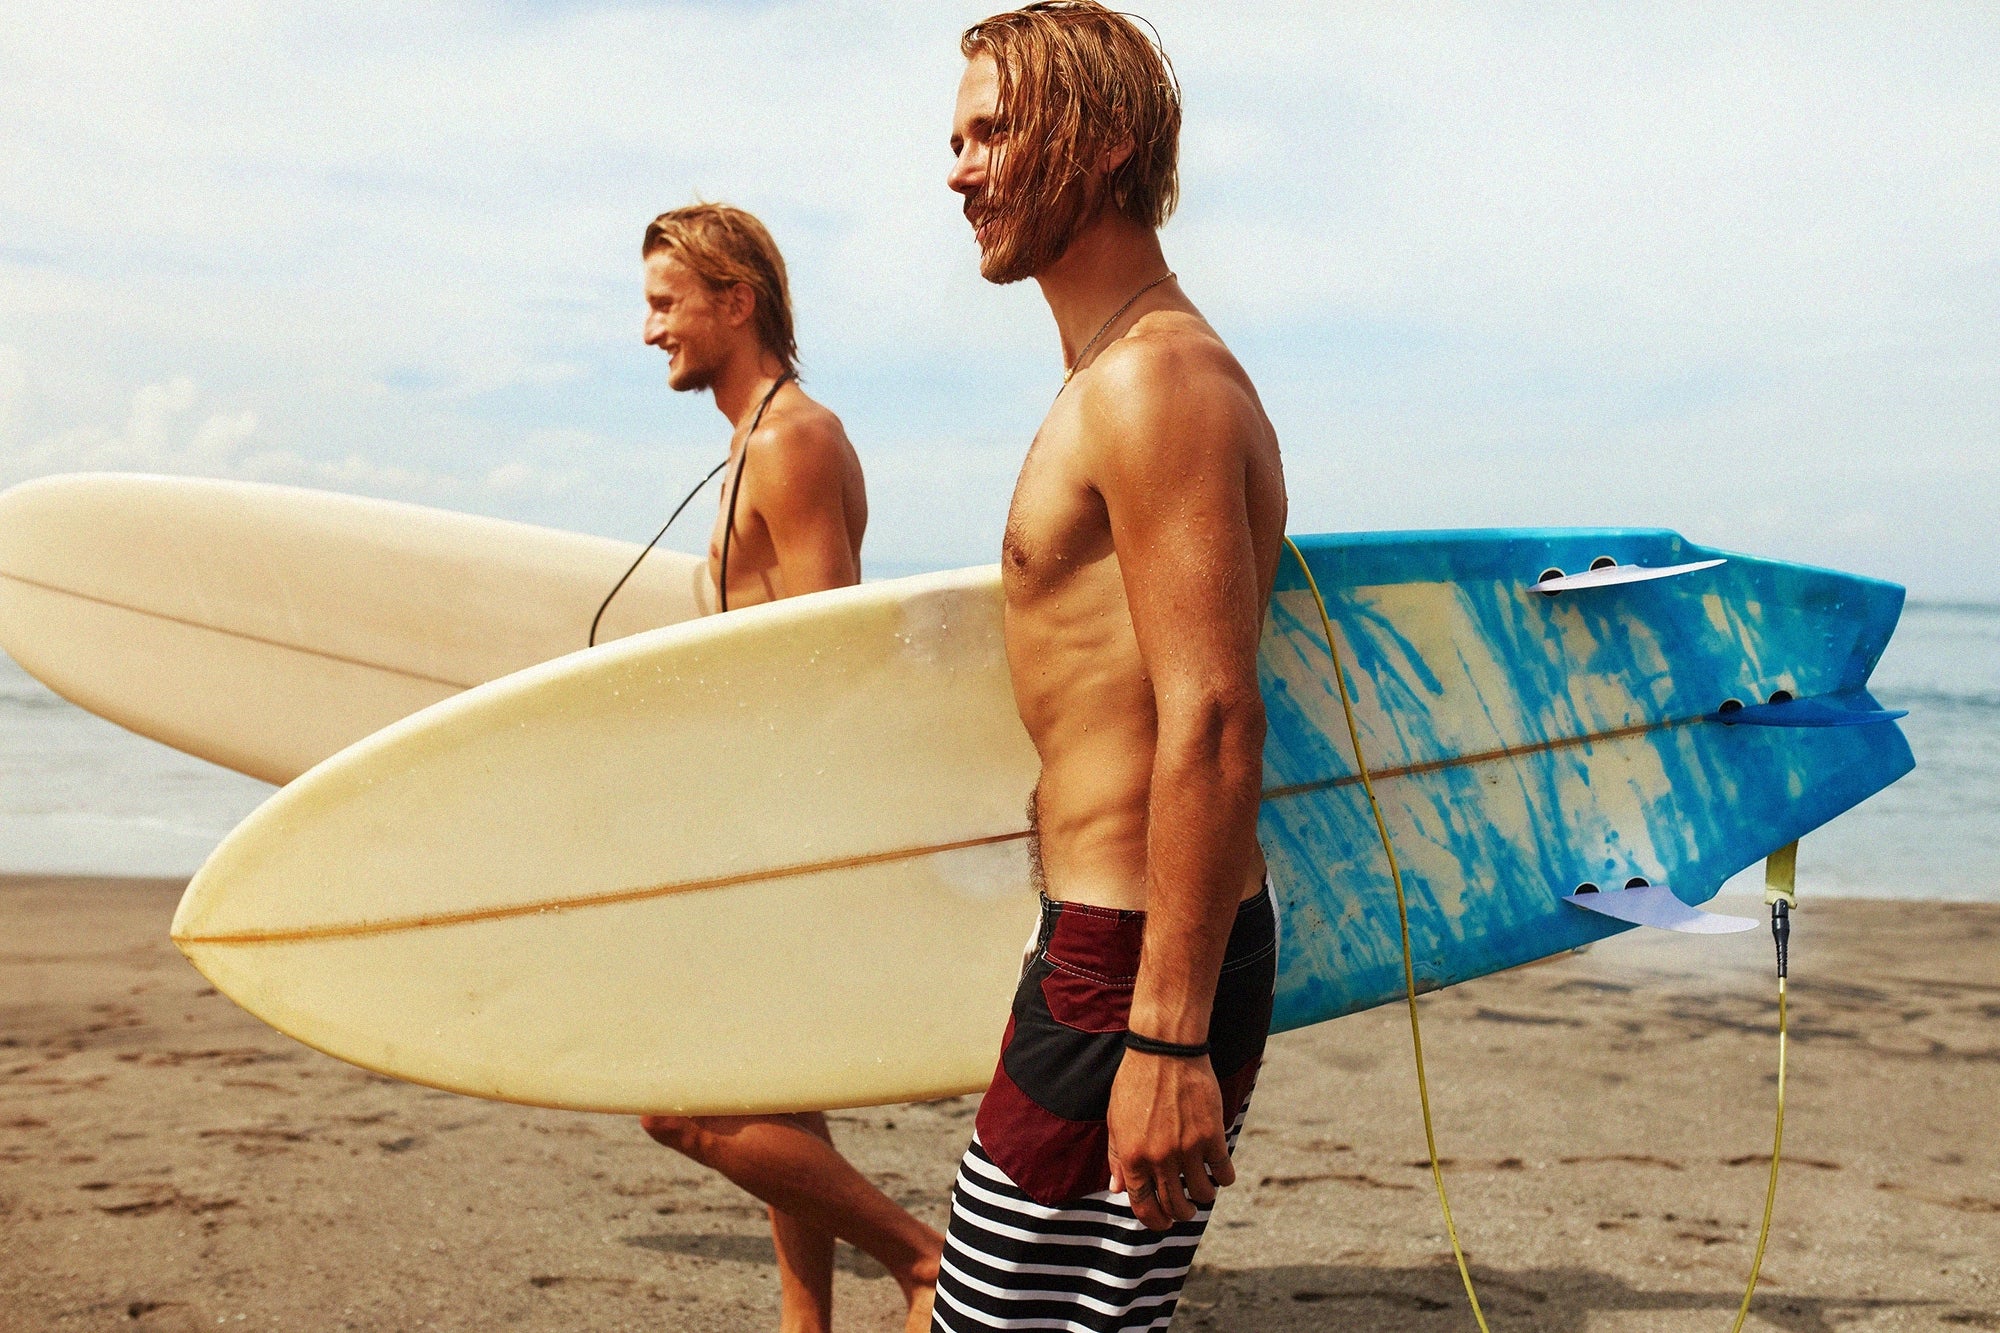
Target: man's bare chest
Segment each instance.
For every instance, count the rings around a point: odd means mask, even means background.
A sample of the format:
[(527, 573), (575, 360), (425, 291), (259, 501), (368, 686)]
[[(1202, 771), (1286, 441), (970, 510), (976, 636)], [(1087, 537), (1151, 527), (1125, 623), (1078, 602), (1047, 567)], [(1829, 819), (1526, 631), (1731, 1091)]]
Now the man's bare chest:
[(1027, 453), (1012, 497), (1003, 543), (1003, 579), (1010, 602), (1036, 598), (1060, 588), (1081, 570), (1101, 559), (1110, 549), (1110, 527), (1103, 501), (1082, 470), (1074, 441), (1045, 427)]

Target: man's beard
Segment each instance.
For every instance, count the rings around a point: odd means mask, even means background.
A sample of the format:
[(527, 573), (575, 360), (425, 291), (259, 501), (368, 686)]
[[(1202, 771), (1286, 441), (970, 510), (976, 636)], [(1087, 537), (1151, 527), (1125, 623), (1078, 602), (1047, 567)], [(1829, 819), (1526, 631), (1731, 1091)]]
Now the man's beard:
[(994, 208), (986, 191), (969, 203), (966, 210), (992, 223), (980, 260), (980, 273), (988, 282), (1004, 286), (1036, 275), (1059, 261), (1090, 211), (1079, 198), (1081, 187), (1073, 185), (1058, 196), (1051, 207), (1037, 209), (1014, 202)]
[(711, 362), (696, 361), (685, 348), (683, 354), (684, 359), (682, 368), (677, 372), (670, 364), (667, 380), (671, 390), (678, 392), (701, 392), (711, 390), (718, 374), (719, 367)]
[(1023, 234), (1028, 228), (1016, 220), (996, 218), (988, 243), (981, 253), (979, 263), (980, 275), (994, 285), (1008, 285), (1029, 278), (1044, 264), (1036, 262), (1040, 257), (1036, 252), (1042, 248), (1028, 244)]

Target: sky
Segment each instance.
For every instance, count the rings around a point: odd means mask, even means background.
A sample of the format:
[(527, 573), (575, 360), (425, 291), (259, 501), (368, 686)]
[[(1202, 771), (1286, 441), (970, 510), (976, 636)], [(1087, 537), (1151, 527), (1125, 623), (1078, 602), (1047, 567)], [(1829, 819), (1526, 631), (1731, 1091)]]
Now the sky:
[[(642, 540), (726, 446), (727, 426), (707, 398), (668, 391), (663, 356), (640, 343), (639, 239), (652, 215), (702, 197), (749, 207), (770, 225), (790, 264), (806, 386), (842, 416), (869, 472), (871, 575), (994, 560), (1014, 471), (1062, 375), (1055, 332), (1033, 284), (988, 286), (945, 180), (959, 31), (989, 9), (955, 0), (787, 3), (11, 3), (0, 37), (0, 487), (44, 473), (110, 468), (239, 477), (359, 492)], [(1704, 543), (1896, 579), (1924, 598), (2000, 602), (2000, 14), (1991, 4), (1337, 4), (1142, 2), (1184, 83), (1183, 206), (1164, 234), (1169, 261), (1255, 379), (1285, 449), (1293, 531), (1528, 525), (1664, 525)]]

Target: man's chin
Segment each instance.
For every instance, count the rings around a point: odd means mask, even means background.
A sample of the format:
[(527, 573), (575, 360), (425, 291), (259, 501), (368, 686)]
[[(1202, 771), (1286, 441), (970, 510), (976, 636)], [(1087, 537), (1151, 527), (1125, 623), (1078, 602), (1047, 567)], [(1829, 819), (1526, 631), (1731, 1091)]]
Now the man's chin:
[(669, 388), (676, 392), (698, 392), (712, 389), (714, 375), (704, 368), (691, 367), (683, 370), (669, 370), (667, 381)]
[(1023, 262), (1018, 253), (1010, 249), (993, 249), (982, 252), (979, 268), (982, 277), (990, 283), (997, 285), (1009, 285), (1033, 276), (1032, 268)]

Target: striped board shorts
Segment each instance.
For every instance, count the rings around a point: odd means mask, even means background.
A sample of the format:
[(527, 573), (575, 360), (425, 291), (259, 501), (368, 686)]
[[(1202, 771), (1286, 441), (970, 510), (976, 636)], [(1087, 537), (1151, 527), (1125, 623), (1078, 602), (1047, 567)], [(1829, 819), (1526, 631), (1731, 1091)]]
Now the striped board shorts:
[[(1110, 1192), (1105, 1109), (1119, 1064), (1145, 915), (1044, 899), (1038, 945), (1017, 992), (999, 1063), (957, 1178), (932, 1323), (933, 1333), (970, 1333), (993, 1329), (1115, 1333), (1168, 1327), (1209, 1217), (1208, 1209), (1162, 1233), (1149, 1230), (1132, 1213), (1126, 1194)], [(1240, 906), (1219, 979), (1209, 1038), (1232, 1152), (1253, 1090), (1269, 1027), (1276, 970), (1276, 924), (1268, 888)]]

